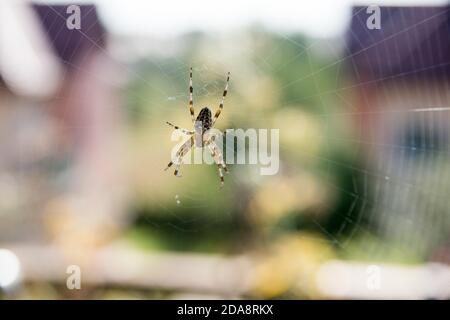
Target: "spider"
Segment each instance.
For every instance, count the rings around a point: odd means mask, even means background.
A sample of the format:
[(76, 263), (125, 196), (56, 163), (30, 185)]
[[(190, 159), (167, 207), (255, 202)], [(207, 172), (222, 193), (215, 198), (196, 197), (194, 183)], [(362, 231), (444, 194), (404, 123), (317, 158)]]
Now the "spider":
[[(228, 71), (225, 87), (219, 107), (214, 115), (213, 119), (211, 111), (208, 107), (203, 107), (196, 118), (195, 117), (193, 98), (193, 93), (192, 68), (190, 68), (189, 87), (189, 109), (192, 121), (194, 125), (193, 131), (188, 130), (175, 125), (169, 122), (165, 122), (175, 129), (180, 129), (182, 133), (183, 133), (191, 137), (177, 150), (176, 155), (174, 176), (181, 177), (179, 170), (184, 157), (192, 147), (200, 148), (207, 147), (211, 153), (214, 160), (217, 165), (222, 187), (224, 183), (223, 171), (228, 172), (228, 170), (223, 159), (222, 153), (215, 141), (216, 135), (210, 133), (208, 130), (212, 128), (220, 115), (224, 105), (224, 101), (227, 94), (230, 75)], [(170, 161), (164, 170), (169, 169), (175, 162)]]

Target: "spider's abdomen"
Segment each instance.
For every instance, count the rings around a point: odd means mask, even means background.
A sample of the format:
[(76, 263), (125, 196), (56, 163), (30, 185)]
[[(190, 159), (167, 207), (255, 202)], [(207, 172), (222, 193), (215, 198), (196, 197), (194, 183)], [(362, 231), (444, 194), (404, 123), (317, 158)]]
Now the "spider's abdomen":
[(199, 113), (196, 119), (196, 125), (201, 122), (201, 124), (202, 134), (211, 128), (212, 124), (212, 115), (210, 109), (206, 107), (204, 107)]

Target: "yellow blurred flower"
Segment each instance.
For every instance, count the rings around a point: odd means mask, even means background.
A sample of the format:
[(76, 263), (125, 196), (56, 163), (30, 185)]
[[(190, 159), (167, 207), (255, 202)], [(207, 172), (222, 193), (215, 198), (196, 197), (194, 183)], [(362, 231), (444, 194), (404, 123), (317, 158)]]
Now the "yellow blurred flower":
[(305, 155), (307, 160), (318, 153), (319, 153), (324, 143), (324, 134), (320, 122), (317, 118), (310, 114), (301, 110), (299, 106), (294, 106), (292, 107), (283, 109), (278, 112), (277, 113), (274, 119), (274, 127), (281, 129), (280, 138), (280, 142), (283, 147), (291, 153), (298, 155)]
[(43, 223), (48, 236), (62, 251), (66, 258), (71, 259), (80, 263), (87, 263), (96, 250), (110, 241), (114, 237), (118, 230), (118, 226), (114, 220), (108, 218), (112, 216), (110, 211), (101, 203), (87, 202), (80, 197), (69, 196), (65, 196), (57, 197), (49, 201), (44, 208)]
[(253, 294), (267, 299), (274, 298), (287, 293), (291, 294), (297, 297), (304, 297), (315, 298), (320, 297), (316, 285), (316, 273), (321, 265), (326, 261), (334, 258), (334, 253), (332, 248), (328, 241), (321, 236), (305, 233), (300, 234), (282, 236), (277, 242), (266, 251), (262, 252), (260, 256), (257, 260), (253, 281)]
[(249, 208), (249, 214), (253, 222), (264, 226), (275, 223), (284, 216), (294, 211), (299, 212), (309, 208), (315, 207), (319, 209), (320, 205), (326, 202), (328, 197), (328, 192), (326, 187), (316, 178), (311, 174), (307, 172), (302, 172), (294, 176), (288, 177), (275, 177), (271, 178), (260, 187), (250, 201)]

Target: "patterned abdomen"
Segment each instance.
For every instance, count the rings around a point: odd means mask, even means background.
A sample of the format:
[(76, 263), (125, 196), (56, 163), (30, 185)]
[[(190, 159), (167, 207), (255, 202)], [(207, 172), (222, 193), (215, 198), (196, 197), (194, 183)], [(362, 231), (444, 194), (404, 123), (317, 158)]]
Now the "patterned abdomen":
[(210, 109), (206, 107), (204, 107), (199, 113), (196, 119), (196, 127), (201, 121), (202, 134), (204, 133), (211, 128), (212, 124), (212, 115)]

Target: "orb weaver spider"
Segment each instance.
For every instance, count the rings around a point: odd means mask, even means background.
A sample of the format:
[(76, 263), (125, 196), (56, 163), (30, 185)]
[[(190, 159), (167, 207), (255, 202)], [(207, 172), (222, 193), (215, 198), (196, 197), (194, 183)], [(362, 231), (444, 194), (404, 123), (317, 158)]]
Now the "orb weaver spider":
[[(175, 125), (169, 122), (165, 122), (175, 129), (180, 129), (182, 133), (183, 133), (191, 137), (177, 150), (176, 155), (174, 176), (181, 177), (179, 170), (184, 157), (192, 147), (200, 148), (207, 147), (210, 152), (212, 157), (217, 165), (222, 187), (224, 183), (224, 178), (222, 170), (228, 173), (228, 170), (224, 161), (222, 153), (215, 141), (216, 135), (209, 132), (222, 112), (225, 98), (227, 94), (230, 76), (230, 72), (228, 72), (225, 87), (219, 107), (214, 115), (213, 119), (211, 111), (208, 107), (203, 107), (196, 118), (195, 117), (193, 98), (193, 94), (192, 67), (190, 68), (189, 87), (189, 109), (192, 121), (194, 125), (193, 131), (188, 130)], [(164, 171), (168, 170), (175, 162), (170, 161)]]

